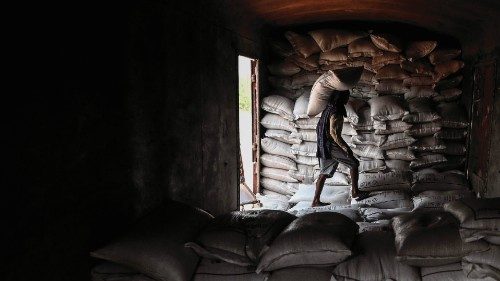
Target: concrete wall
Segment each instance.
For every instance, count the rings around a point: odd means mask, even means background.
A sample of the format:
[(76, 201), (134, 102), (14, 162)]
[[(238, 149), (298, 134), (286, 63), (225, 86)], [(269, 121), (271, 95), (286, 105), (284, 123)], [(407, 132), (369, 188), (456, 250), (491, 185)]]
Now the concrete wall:
[(89, 251), (104, 244), (124, 231), (136, 219), (168, 198), (180, 200), (203, 208), (215, 214), (237, 209), (237, 55), (240, 51), (247, 55), (258, 56), (258, 45), (247, 30), (243, 37), (219, 15), (214, 1), (191, 2), (191, 6), (170, 1), (150, 0), (130, 5), (110, 6), (88, 2), (73, 2), (52, 7), (48, 3), (32, 6), (20, 16), (16, 41), (20, 43), (13, 72), (19, 71), (23, 75), (14, 92), (8, 94), (17, 100), (10, 106), (16, 112), (10, 115), (7, 136), (9, 150), (15, 150), (5, 197), (9, 216), (5, 224), (9, 229), (4, 254), (7, 258), (3, 280), (89, 280), (89, 270), (94, 261), (88, 257)]

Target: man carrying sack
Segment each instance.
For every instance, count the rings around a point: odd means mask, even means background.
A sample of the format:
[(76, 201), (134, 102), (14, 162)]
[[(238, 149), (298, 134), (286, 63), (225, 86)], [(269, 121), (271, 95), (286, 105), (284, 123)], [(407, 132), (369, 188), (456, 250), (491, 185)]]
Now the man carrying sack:
[(315, 83), (311, 91), (310, 101), (308, 107), (308, 116), (317, 116), (321, 111), (321, 117), (316, 128), (317, 136), (317, 153), (316, 155), (319, 159), (320, 169), (320, 174), (317, 180), (314, 198), (312, 203), (312, 207), (322, 205), (320, 202), (320, 196), (326, 179), (333, 176), (339, 163), (342, 163), (350, 168), (351, 180), (352, 183), (351, 196), (357, 200), (366, 199), (370, 194), (358, 191), (358, 178), (359, 174), (358, 170), (359, 162), (353, 155), (352, 151), (342, 138), (341, 135), (344, 117), (346, 116), (345, 104), (347, 104), (349, 97), (349, 89), (356, 85), (360, 78), (363, 68), (349, 68), (335, 71), (329, 71), (322, 75)]

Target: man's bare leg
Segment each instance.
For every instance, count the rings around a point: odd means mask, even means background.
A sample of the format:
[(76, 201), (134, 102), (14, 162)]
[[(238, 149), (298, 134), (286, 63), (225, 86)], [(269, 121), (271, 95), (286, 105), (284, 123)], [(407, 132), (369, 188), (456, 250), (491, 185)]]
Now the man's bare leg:
[(369, 193), (367, 192), (363, 192), (359, 191), (358, 186), (358, 181), (359, 175), (358, 166), (355, 166), (350, 168), (351, 182), (352, 187), (351, 194), (352, 198), (359, 198), (356, 200), (361, 200), (366, 198), (369, 197)]
[(321, 206), (323, 205), (327, 205), (320, 202), (320, 196), (325, 182), (327, 177), (323, 174), (320, 174), (316, 182), (316, 188), (315, 193), (311, 207)]

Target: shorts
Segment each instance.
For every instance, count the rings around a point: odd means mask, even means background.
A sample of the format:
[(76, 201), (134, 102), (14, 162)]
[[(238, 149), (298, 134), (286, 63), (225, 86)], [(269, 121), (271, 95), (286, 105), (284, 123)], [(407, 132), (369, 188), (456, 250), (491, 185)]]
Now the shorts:
[(327, 159), (319, 158), (320, 174), (326, 175), (330, 179), (334, 174), (337, 168), (339, 163), (341, 163), (351, 168), (359, 166), (359, 161), (355, 158), (344, 151), (344, 150), (337, 146), (332, 145), (331, 148), (332, 159)]

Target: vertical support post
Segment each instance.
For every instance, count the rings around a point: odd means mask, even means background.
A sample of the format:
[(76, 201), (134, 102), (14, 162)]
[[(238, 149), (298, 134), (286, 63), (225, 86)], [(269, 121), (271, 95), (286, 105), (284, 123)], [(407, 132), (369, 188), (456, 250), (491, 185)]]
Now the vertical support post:
[(260, 192), (260, 179), (259, 175), (260, 167), (260, 122), (259, 124), (260, 116), (260, 112), (259, 107), (260, 103), (259, 88), (259, 79), (258, 70), (259, 64), (258, 60), (254, 59), (251, 62), (251, 73), (252, 81), (251, 85), (252, 97), (252, 147), (253, 177), (253, 185), (252, 189), (254, 194)]

